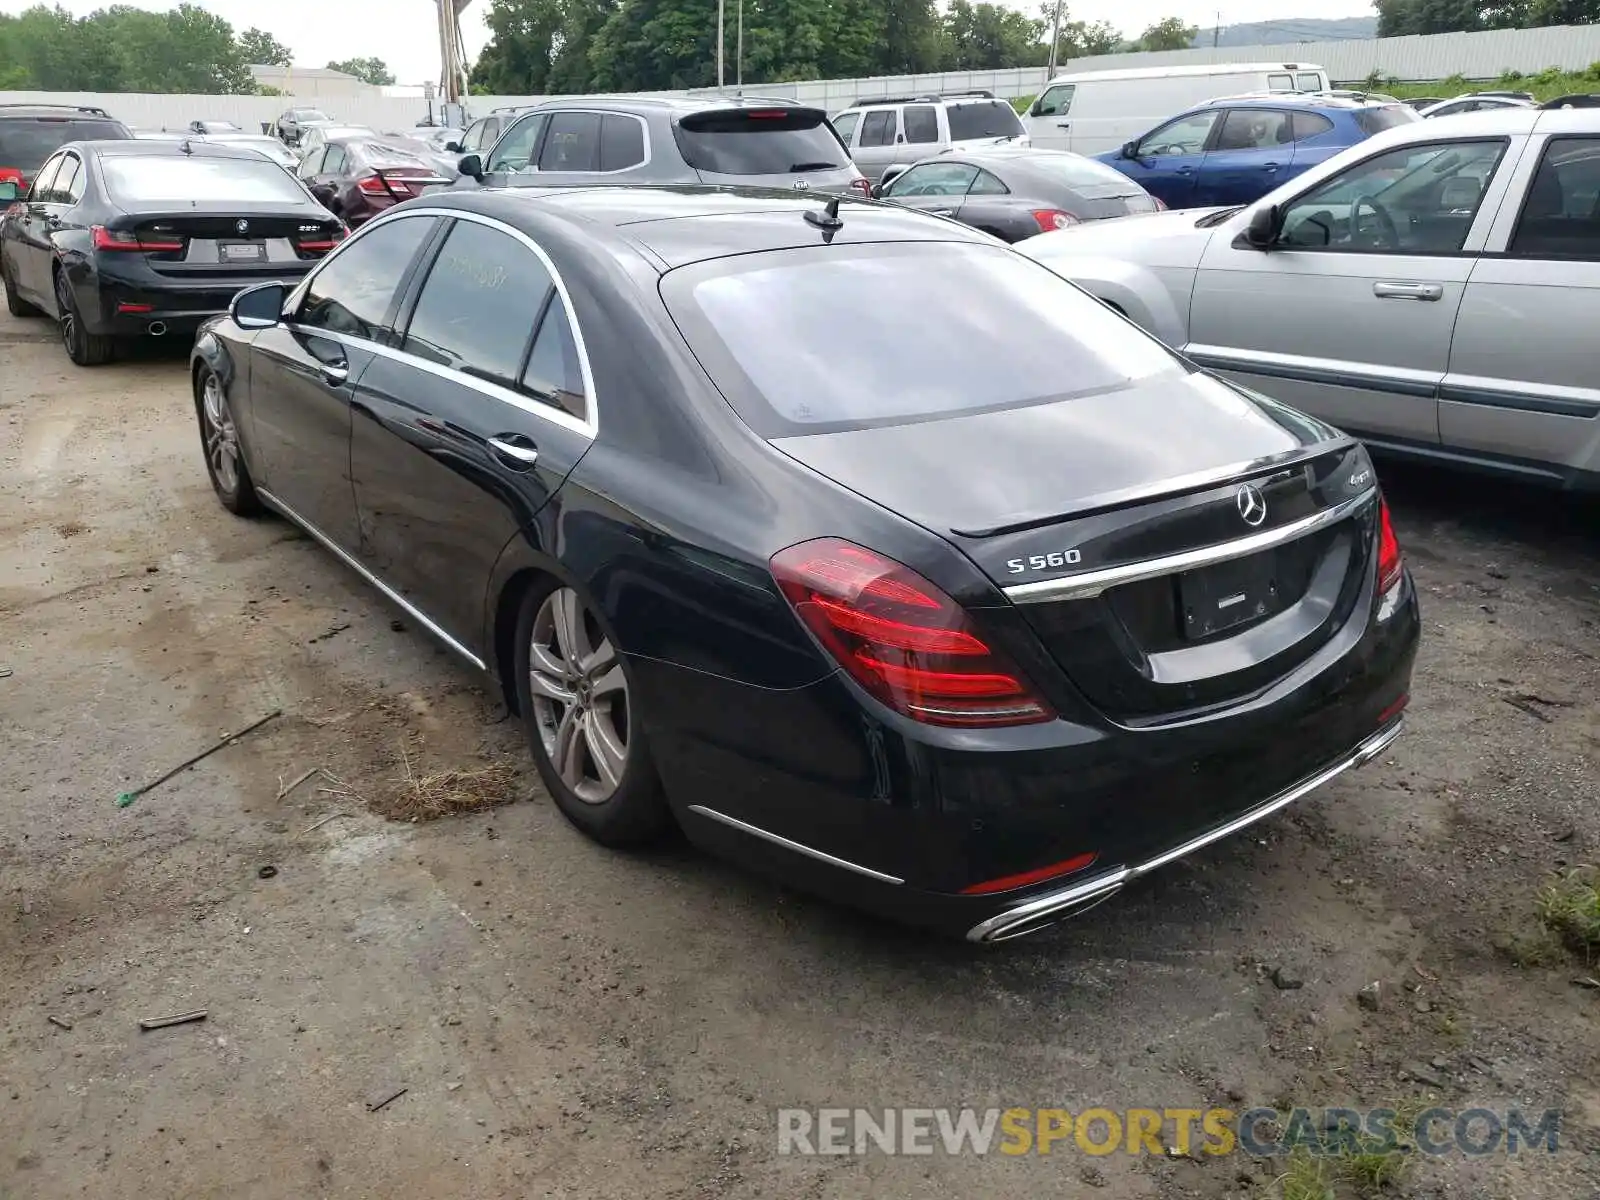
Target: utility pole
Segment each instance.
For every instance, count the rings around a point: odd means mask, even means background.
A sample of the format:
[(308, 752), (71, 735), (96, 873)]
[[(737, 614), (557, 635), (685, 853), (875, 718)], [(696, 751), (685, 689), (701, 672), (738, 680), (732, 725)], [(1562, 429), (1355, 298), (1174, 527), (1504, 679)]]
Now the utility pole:
[(720, 91), (724, 86), (724, 82), (725, 4), (725, 0), (718, 0), (717, 19), (717, 85)]
[(467, 71), (465, 53), (460, 32), (460, 14), (473, 0), (436, 0), (439, 16), (439, 34), (441, 54), (440, 90), (444, 104), (459, 105), (466, 88)]
[(1216, 24), (1214, 25), (1213, 44), (1214, 49), (1218, 47), (1220, 36), (1220, 25), (1222, 13), (1219, 11), (1216, 15)]
[(742, 67), (743, 45), (743, 0), (738, 0), (737, 15), (736, 62), (736, 88), (742, 95)]
[(1054, 4), (1050, 46), (1044, 83), (1048, 84), (1056, 72), (1058, 64), (1058, 56), (1059, 38), (1063, 4), (1063, 0), (1057, 0)]

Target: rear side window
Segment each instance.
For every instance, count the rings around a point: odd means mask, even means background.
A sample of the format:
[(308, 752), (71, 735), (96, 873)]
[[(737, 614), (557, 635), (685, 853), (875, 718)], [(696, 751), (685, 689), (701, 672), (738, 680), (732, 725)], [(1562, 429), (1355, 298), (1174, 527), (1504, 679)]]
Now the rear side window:
[(296, 320), (302, 325), (375, 341), (381, 337), (385, 321), (400, 284), (418, 250), (437, 224), (433, 217), (408, 217), (391, 220), (354, 240), (332, 258), (310, 282)]
[(1180, 360), (1094, 299), (1040, 265), (1003, 248), (961, 243), (879, 244), (856, 247), (812, 247), (725, 259), (673, 271), (664, 280), (663, 294), (697, 356), (745, 421), (767, 438), (861, 427), (1054, 401), (1125, 386), (1133, 380), (1186, 371)]
[(1296, 111), (1293, 115), (1293, 133), (1295, 142), (1302, 141), (1319, 135), (1333, 129), (1333, 122), (1320, 114), (1301, 111)]
[(862, 123), (862, 130), (859, 144), (864, 147), (873, 147), (893, 144), (897, 131), (897, 114), (895, 110), (879, 110), (866, 113)]
[(566, 311), (557, 294), (551, 299), (535, 340), (523, 380), (524, 389), (539, 399), (580, 418), (586, 415), (586, 392), (575, 341)]
[(937, 112), (932, 105), (912, 105), (903, 110), (905, 130), (905, 139), (908, 144), (922, 144), (937, 143), (939, 139)]
[(1353, 115), (1363, 132), (1370, 136), (1391, 128), (1410, 123), (1418, 117), (1415, 111), (1408, 106), (1396, 104), (1377, 107), (1369, 107), (1356, 110)]
[(1271, 149), (1292, 142), (1291, 115), (1286, 112), (1262, 109), (1233, 109), (1227, 111), (1214, 148), (1217, 151)]
[(111, 198), (121, 204), (189, 204), (200, 201), (282, 203), (299, 206), (307, 203), (307, 196), (295, 179), (276, 164), (263, 159), (228, 159), (191, 157), (180, 155), (120, 156), (103, 156), (100, 167)]
[(86, 188), (85, 169), (81, 160), (75, 155), (69, 154), (65, 159), (58, 175), (52, 186), (52, 191), (55, 202), (65, 204), (75, 204), (83, 198)]
[(69, 142), (93, 140), (124, 140), (130, 137), (128, 130), (118, 122), (107, 120), (16, 117), (0, 117), (0, 167), (11, 168), (30, 176), (59, 148)]
[(1268, 89), (1273, 90), (1294, 90), (1295, 85), (1293, 76), (1287, 73), (1268, 75)]
[(696, 170), (714, 174), (743, 175), (777, 174), (849, 167), (850, 159), (821, 110), (799, 107), (773, 110), (742, 110), (699, 113), (682, 118), (674, 134), (687, 165)]
[(1531, 185), (1508, 252), (1522, 257), (1600, 261), (1600, 138), (1557, 138), (1550, 141)]
[(1321, 74), (1314, 72), (1309, 73), (1301, 73), (1296, 76), (1298, 90), (1312, 92), (1325, 90)]
[(993, 138), (1019, 135), (1025, 132), (1015, 111), (1007, 101), (995, 100), (976, 103), (962, 103), (949, 106), (946, 111), (952, 140), (957, 141), (970, 139)]
[(469, 221), (458, 221), (445, 240), (422, 288), (403, 343), (403, 350), (444, 366), (509, 387), (517, 386), (535, 321), (554, 285), (548, 272), (533, 251), (503, 232)]
[(641, 121), (634, 117), (620, 114), (612, 114), (602, 117), (600, 136), (600, 160), (599, 169), (603, 172), (619, 171), (640, 165), (645, 162), (645, 144), (644, 127)]
[(599, 156), (601, 116), (596, 113), (557, 112), (551, 116), (548, 134), (540, 151), (538, 166), (541, 171), (570, 172), (593, 172), (599, 170)]

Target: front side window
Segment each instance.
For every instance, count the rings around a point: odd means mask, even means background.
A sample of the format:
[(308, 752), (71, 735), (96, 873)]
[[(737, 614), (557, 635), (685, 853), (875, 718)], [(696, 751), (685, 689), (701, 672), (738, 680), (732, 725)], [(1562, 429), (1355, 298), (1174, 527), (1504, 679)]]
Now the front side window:
[(1279, 241), (1282, 246), (1303, 249), (1412, 254), (1446, 254), (1459, 252), (1475, 218), (1485, 189), (1505, 146), (1497, 141), (1415, 144), (1372, 157), (1331, 179), (1286, 206)]
[(457, 221), (444, 242), (421, 289), (402, 347), (405, 351), (453, 369), (509, 387), (517, 386), (533, 326), (553, 287), (550, 275), (534, 252), (508, 234), (471, 221)]
[(380, 339), (399, 288), (412, 261), (435, 226), (436, 218), (419, 216), (392, 219), (355, 239), (335, 254), (310, 282), (295, 319), (300, 325), (375, 341)]
[(937, 111), (932, 105), (912, 105), (904, 108), (905, 139), (908, 144), (930, 144), (939, 142)]
[(856, 127), (862, 115), (856, 111), (850, 111), (839, 115), (832, 123), (838, 136), (846, 145), (850, 144)]
[(885, 194), (894, 199), (935, 196), (942, 197), (958, 197), (966, 194), (977, 174), (977, 169), (971, 166), (957, 163), (925, 163), (913, 167), (896, 178), (890, 185)]
[(486, 137), (489, 126), (489, 120), (485, 119), (474, 123), (462, 140), (463, 153), (469, 153), (480, 152), (493, 143)]
[(1600, 138), (1592, 137), (1551, 138), (1532, 182), (1509, 247), (1509, 253), (1520, 257), (1600, 261)]
[[(742, 418), (765, 437), (781, 437), (1060, 401), (1161, 376), (1181, 380), (1189, 368), (1152, 338), (1049, 270), (1001, 246), (937, 242), (820, 247), (746, 255), (681, 268), (666, 275), (661, 293), (700, 361)], [(826, 354), (795, 355), (794, 346), (826, 346)]]
[(325, 151), (313, 151), (305, 156), (301, 161), (298, 168), (298, 174), (303, 179), (309, 179), (320, 173), (322, 163), (325, 157)]
[(891, 109), (868, 112), (863, 118), (860, 145), (864, 147), (879, 147), (893, 144), (897, 130), (897, 112)]
[(33, 181), (28, 199), (32, 203), (51, 203), (54, 183), (65, 160), (66, 155), (58, 155), (45, 161)]
[(490, 172), (518, 172), (528, 170), (548, 118), (547, 114), (537, 114), (523, 119), (509, 129), (494, 147), (487, 169)]
[(345, 148), (341, 146), (331, 146), (327, 148), (321, 169), (321, 173), (337, 175), (342, 173), (346, 170), (347, 156)]
[(1041, 116), (1064, 115), (1069, 114), (1076, 86), (1068, 83), (1047, 88), (1036, 103), (1035, 115)]
[(1291, 113), (1262, 109), (1233, 109), (1226, 113), (1214, 149), (1218, 151), (1272, 149), (1291, 143), (1293, 138)]
[(1138, 149), (1141, 157), (1197, 155), (1203, 151), (1220, 114), (1215, 109), (1181, 117), (1154, 131), (1142, 140)]

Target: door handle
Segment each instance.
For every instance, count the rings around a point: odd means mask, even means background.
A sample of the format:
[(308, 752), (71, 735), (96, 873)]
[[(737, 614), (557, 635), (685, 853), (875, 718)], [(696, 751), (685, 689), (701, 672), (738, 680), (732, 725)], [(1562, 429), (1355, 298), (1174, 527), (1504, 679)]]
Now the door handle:
[(1071, 125), (1071, 121), (1057, 121), (1056, 124), (1058, 128), (1065, 129), (1069, 129)]
[(319, 368), (325, 382), (332, 386), (341, 386), (348, 381), (349, 372), (348, 363), (320, 363)]
[(492, 450), (503, 459), (509, 460), (511, 465), (519, 469), (533, 466), (537, 462), (539, 455), (538, 449), (523, 435), (508, 434), (489, 437), (488, 444)]
[(1194, 169), (1190, 166), (1182, 166), (1177, 168), (1177, 173), (1181, 175), (1191, 175)]
[(1263, 169), (1268, 172), (1274, 172), (1279, 168), (1279, 164), (1275, 162), (1269, 162), (1263, 165)]
[(955, 215), (956, 209), (940, 208), (942, 209), (932, 209), (928, 210), (931, 215), (936, 215), (946, 217)]
[(1378, 281), (1373, 284), (1373, 294), (1378, 298), (1391, 298), (1424, 301), (1438, 301), (1442, 299), (1443, 293), (1442, 285), (1422, 283)]

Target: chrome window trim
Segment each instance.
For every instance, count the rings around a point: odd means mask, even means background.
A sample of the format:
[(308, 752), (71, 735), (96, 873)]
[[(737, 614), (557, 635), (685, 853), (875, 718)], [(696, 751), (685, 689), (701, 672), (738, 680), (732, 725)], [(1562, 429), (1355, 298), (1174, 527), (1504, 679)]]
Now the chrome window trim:
[(586, 418), (579, 418), (561, 409), (505, 387), (429, 361), (396, 348), (346, 334), (303, 325), (290, 319), (285, 322), (292, 331), (318, 336), (409, 365), (466, 386), (567, 429), (587, 436), (592, 440), (598, 436), (599, 404), (585, 338), (567, 287), (552, 259), (531, 237), (507, 223), (469, 211), (450, 208), (410, 208), (403, 205), (369, 221), (315, 267), (288, 298), (285, 311), (298, 311), (312, 283), (326, 268), (371, 231), (393, 221), (416, 217), (435, 217), (477, 223), (508, 235), (531, 251), (549, 273), (563, 305), (572, 333), (586, 395)]
[(702, 805), (696, 804), (688, 806), (689, 811), (713, 820), (778, 846), (814, 859), (884, 883), (899, 885), (905, 883), (904, 879), (843, 859), (761, 828)]
[(448, 647), (479, 670), (487, 670), (483, 660), (469, 650), (396, 590), (387, 584), (325, 534), (267, 489), (258, 487), (257, 491), (263, 502), (297, 525)]
[(640, 114), (619, 110), (561, 106), (541, 108), (525, 114), (506, 128), (489, 151), (490, 156), (501, 141), (525, 120), (531, 120), (541, 116), (552, 118), (556, 116), (572, 113), (627, 117), (636, 121), (643, 130), (645, 158), (641, 161), (626, 167), (609, 171), (593, 170), (571, 171), (520, 171), (510, 170), (499, 172), (492, 170), (492, 160), (485, 168), (485, 174), (528, 175), (544, 174), (559, 175), (612, 176), (643, 169), (653, 160), (653, 143), (649, 122)]
[(1089, 598), (1115, 586), (1208, 566), (1242, 557), (1284, 544), (1345, 519), (1376, 499), (1377, 488), (1373, 487), (1334, 506), (1276, 528), (1218, 544), (1149, 560), (1107, 567), (1057, 578), (1016, 585), (1002, 590), (1013, 603), (1032, 603)]

